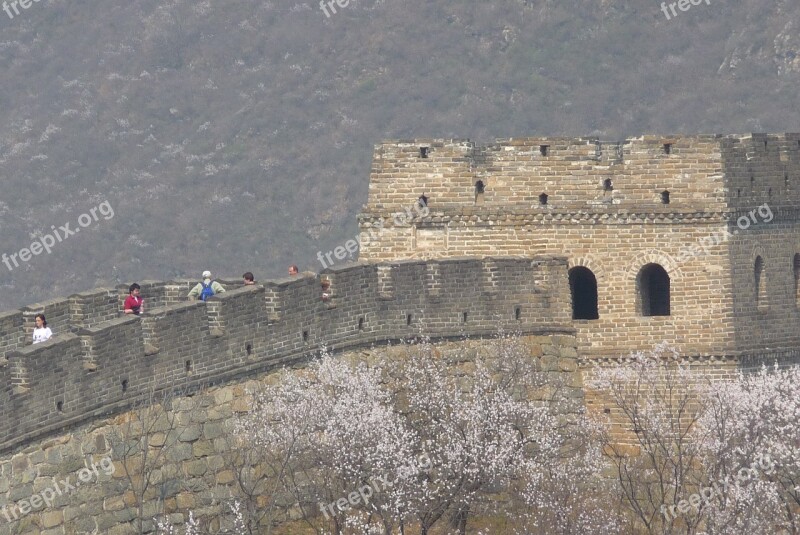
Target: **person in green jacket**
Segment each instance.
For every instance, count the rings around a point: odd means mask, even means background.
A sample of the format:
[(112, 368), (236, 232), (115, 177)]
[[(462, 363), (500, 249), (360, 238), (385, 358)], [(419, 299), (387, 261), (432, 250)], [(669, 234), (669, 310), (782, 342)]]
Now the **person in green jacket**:
[(205, 270), (202, 275), (203, 281), (197, 284), (189, 293), (187, 297), (190, 299), (197, 299), (205, 301), (210, 297), (226, 291), (222, 285), (216, 281), (212, 279), (211, 271)]

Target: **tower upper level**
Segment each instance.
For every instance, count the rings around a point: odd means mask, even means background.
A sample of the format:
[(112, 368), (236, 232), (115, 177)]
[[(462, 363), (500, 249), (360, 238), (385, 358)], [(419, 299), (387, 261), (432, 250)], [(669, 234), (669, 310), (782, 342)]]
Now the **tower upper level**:
[(423, 139), (388, 141), (375, 147), (366, 215), (403, 210), (424, 193), (432, 210), (450, 212), (478, 207), (489, 212), (509, 210), (613, 212), (725, 212), (768, 202), (775, 206), (800, 205), (800, 134), (750, 134), (743, 135), (642, 136), (619, 142), (605, 142), (595, 138), (536, 137), (500, 139), (484, 146), (467, 140)]

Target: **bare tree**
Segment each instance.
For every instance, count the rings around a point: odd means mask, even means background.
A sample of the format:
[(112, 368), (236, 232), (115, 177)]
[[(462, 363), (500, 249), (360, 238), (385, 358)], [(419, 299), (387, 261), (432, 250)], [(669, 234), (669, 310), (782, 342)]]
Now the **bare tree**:
[[(234, 474), (235, 495), (246, 529), (242, 533), (252, 534), (271, 533), (276, 523), (289, 517), (298, 495), (297, 488), (290, 483), (296, 479), (293, 475), (295, 457), (298, 445), (306, 431), (304, 426), (286, 428), (287, 433), (283, 448), (265, 448), (255, 447), (248, 435), (242, 436), (241, 429), (234, 420), (223, 437), (227, 445), (223, 458), (226, 469)], [(263, 387), (250, 393), (257, 399), (263, 401), (269, 395)]]
[(703, 411), (695, 384), (697, 377), (681, 364), (680, 357), (675, 349), (662, 344), (650, 352), (640, 352), (614, 367), (594, 369), (595, 379), (588, 384), (606, 397), (604, 405), (610, 408), (621, 433), (606, 435), (603, 447), (614, 467), (623, 504), (648, 533), (674, 533), (682, 523), (684, 532), (693, 533), (697, 530), (700, 520), (697, 515), (677, 519), (664, 516), (662, 506), (694, 491), (703, 482), (702, 473), (697, 470), (701, 460), (700, 449), (693, 431), (699, 417)]
[(151, 391), (135, 403), (129, 412), (117, 418), (116, 425), (112, 426), (110, 437), (114, 457), (119, 460), (130, 490), (136, 502), (137, 515), (133, 522), (139, 534), (145, 533), (144, 520), (162, 512), (165, 499), (178, 493), (182, 487), (180, 480), (170, 478), (163, 469), (168, 462), (168, 453), (174, 450), (189, 430), (184, 422), (180, 422), (174, 404), (182, 396), (182, 391), (175, 389), (162, 392)]

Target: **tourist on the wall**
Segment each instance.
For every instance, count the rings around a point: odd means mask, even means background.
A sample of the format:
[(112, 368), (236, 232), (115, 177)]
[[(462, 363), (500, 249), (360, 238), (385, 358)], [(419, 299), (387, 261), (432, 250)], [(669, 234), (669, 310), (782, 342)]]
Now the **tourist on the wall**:
[(330, 289), (330, 281), (326, 280), (322, 280), (321, 282), (322, 294), (322, 301), (325, 302), (329, 301), (331, 296)]
[(33, 332), (33, 344), (44, 342), (48, 340), (52, 337), (52, 333), (51, 329), (47, 327), (47, 322), (45, 316), (42, 314), (37, 314), (35, 317), (36, 326)]
[(219, 283), (212, 279), (211, 271), (205, 270), (202, 275), (203, 280), (194, 287), (188, 294), (188, 298), (206, 301), (212, 296), (226, 291), (224, 287)]
[(129, 295), (126, 299), (123, 306), (124, 314), (129, 314), (140, 315), (143, 311), (143, 299), (140, 295), (140, 287), (137, 283), (133, 283), (129, 288)]
[(254, 275), (250, 272), (247, 272), (243, 274), (243, 281), (245, 286), (250, 285), (255, 285), (256, 283), (254, 279)]
[(299, 272), (298, 267), (295, 265), (291, 265), (289, 268), (289, 275), (292, 276), (297, 276)]

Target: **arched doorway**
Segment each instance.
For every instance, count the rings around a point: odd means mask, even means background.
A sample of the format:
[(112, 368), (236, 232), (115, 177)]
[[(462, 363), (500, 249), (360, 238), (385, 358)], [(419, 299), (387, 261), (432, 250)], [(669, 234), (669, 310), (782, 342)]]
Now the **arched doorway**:
[(598, 311), (598, 297), (596, 277), (591, 270), (583, 266), (576, 266), (569, 270), (569, 279), (572, 301), (572, 318), (579, 320), (595, 320), (599, 318)]
[(652, 263), (642, 267), (637, 277), (638, 303), (639, 312), (643, 316), (670, 316), (670, 277), (664, 268), (658, 264)]

